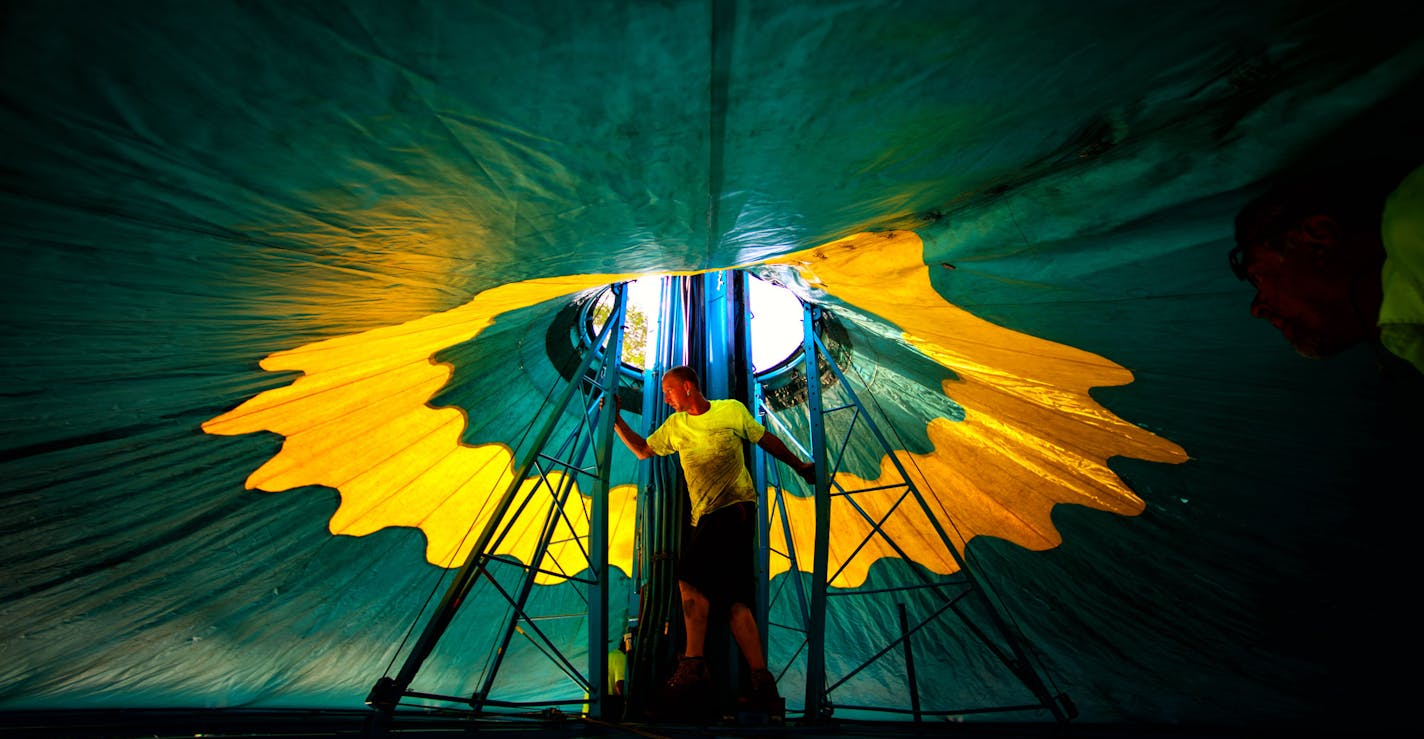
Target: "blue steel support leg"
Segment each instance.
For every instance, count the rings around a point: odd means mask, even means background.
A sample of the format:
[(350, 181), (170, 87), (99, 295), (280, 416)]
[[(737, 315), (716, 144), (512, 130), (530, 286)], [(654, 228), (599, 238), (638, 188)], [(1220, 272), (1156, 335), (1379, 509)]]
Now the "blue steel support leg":
[[(515, 498), (553, 434), (563, 413), (580, 385), (581, 379), (604, 353), (599, 350), (600, 345), (609, 346), (615, 360), (620, 349), (626, 287), (617, 288), (617, 308), (574, 373), (574, 380), (566, 385), (550, 408), (537, 436), (525, 455), (506, 489), (492, 510), (491, 515), (396, 676), (379, 678), (366, 699), (366, 704), (389, 717), (401, 698), (407, 695), (412, 681), (452, 621), (458, 609), (484, 570), (484, 560)], [(602, 672), (593, 675), (590, 701), (597, 701), (596, 695), (605, 681), (607, 656), (605, 651), (600, 655), (594, 655), (602, 666)], [(618, 333), (619, 343), (608, 345), (604, 343), (614, 333)], [(591, 671), (599, 666), (591, 663)], [(601, 618), (606, 622), (606, 613)]]
[(826, 693), (825, 644), (829, 534), (831, 510), (817, 347), (815, 327), (820, 309), (805, 303), (803, 310), (804, 350), (811, 451), (816, 472), (815, 497), (815, 527), (812, 575), (812, 598), (808, 628), (808, 651), (806, 677), (805, 720), (818, 721), (830, 716)]
[[(755, 614), (764, 655), (769, 648), (770, 553), (770, 513), (774, 504), (768, 493), (768, 455), (758, 446), (752, 444), (752, 457), (751, 470), (758, 497), (757, 504), (758, 522), (755, 567), (757, 587)], [(764, 415), (757, 412), (763, 404), (761, 385), (753, 379), (750, 387), (753, 413), (759, 416)], [(760, 422), (766, 423), (764, 416)]]
[[(1063, 722), (1070, 719), (1061, 704), (1050, 692), (1030, 660), (1021, 642), (998, 609), (989, 599), (963, 554), (958, 550), (918, 488), (914, 484), (899, 458), (877, 425), (867, 419), (867, 425), (877, 442), (886, 453), (917, 503), (925, 514), (938, 537), (959, 566), (962, 574), (971, 585), (972, 591), (982, 600), (989, 618), (1009, 646), (1015, 659), (1007, 665), (1040, 700), (1045, 708), (1051, 712), (1058, 721)], [(859, 408), (864, 407), (844, 375), (831, 357), (827, 356), (827, 364), (853, 403)], [(822, 353), (826, 351), (818, 336), (810, 335), (808, 340), (815, 342)]]
[(589, 693), (588, 716), (597, 719), (604, 719), (604, 693), (607, 686), (609, 645), (608, 624), (608, 517), (614, 418), (618, 412), (615, 397), (619, 386), (623, 332), (627, 301), (626, 284), (619, 287), (617, 307), (610, 319), (614, 326), (607, 345), (601, 374), (600, 409), (595, 447), (597, 478), (591, 502), (589, 540), (589, 564), (593, 571), (588, 595)]

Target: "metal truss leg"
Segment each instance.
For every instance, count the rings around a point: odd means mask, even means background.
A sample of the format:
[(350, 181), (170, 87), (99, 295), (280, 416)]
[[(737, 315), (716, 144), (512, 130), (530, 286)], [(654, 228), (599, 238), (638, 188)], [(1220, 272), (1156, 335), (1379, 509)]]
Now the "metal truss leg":
[[(488, 691), (493, 684), (504, 649), (487, 671), (481, 692), (469, 698), (412, 693), (409, 687), (480, 577), (487, 577), (505, 597), (514, 612), (504, 634), (506, 644), (519, 618), (532, 625), (522, 610), (557, 525), (574, 478), (593, 479), (587, 556), (591, 574), (588, 580), (588, 669), (582, 674), (546, 639), (545, 652), (587, 689), (588, 714), (601, 719), (607, 671), (608, 496), (615, 407), (613, 396), (617, 392), (624, 320), (626, 313), (626, 285), (615, 286), (616, 305), (614, 311), (568, 383), (548, 409), (540, 429), (467, 556), (395, 677), (382, 676), (373, 687), (365, 702), (379, 713), (385, 727), (400, 700), (408, 696), (470, 703), (478, 712), (489, 700)], [(532, 562), (526, 564), (522, 584), (515, 594), (504, 592), (487, 570), (500, 543), (509, 533), (519, 513), (533, 504), (540, 490), (549, 490), (546, 522)], [(554, 452), (550, 441), (577, 393), (580, 399), (574, 430)], [(561, 492), (555, 492), (547, 475), (556, 469), (565, 476)], [(591, 470), (581, 465), (592, 444), (596, 467)], [(532, 471), (539, 479), (515, 505)]]

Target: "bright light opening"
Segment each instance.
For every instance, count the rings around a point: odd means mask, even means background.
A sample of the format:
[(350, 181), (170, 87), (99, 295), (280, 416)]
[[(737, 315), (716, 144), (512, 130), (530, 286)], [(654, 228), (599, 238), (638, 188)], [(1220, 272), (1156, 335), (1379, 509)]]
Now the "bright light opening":
[(795, 354), (803, 345), (803, 311), (799, 298), (784, 288), (764, 281), (754, 276), (749, 276), (749, 309), (752, 317), (751, 324), (752, 363), (755, 372), (760, 373), (774, 368)]
[[(749, 275), (748, 309), (751, 315), (751, 359), (755, 373), (761, 373), (775, 368), (797, 353), (803, 342), (803, 312), (799, 300), (789, 290)], [(655, 352), (660, 329), (662, 276), (635, 279), (628, 284), (628, 304), (621, 361), (632, 367), (643, 370)], [(591, 310), (592, 328), (595, 335), (602, 330), (613, 308), (613, 292), (605, 290)]]
[[(661, 276), (635, 279), (628, 284), (628, 301), (622, 348), (622, 362), (638, 369), (643, 369), (656, 350), (656, 345), (662, 312), (661, 307)], [(614, 306), (614, 293), (610, 289), (601, 295), (591, 314), (594, 334), (601, 332)]]

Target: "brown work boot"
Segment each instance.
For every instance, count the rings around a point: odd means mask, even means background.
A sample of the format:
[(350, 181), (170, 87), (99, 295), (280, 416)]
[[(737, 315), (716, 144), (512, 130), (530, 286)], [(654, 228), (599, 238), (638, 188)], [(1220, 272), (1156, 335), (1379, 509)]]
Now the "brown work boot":
[(677, 667), (674, 673), (668, 680), (666, 685), (669, 691), (676, 694), (683, 695), (706, 688), (710, 682), (711, 676), (705, 658), (700, 657), (680, 657)]
[(749, 691), (738, 699), (738, 709), (748, 713), (767, 714), (774, 718), (784, 714), (784, 703), (777, 689), (775, 678), (768, 669), (758, 669), (751, 672), (749, 678)]
[(767, 699), (780, 698), (774, 676), (767, 668), (751, 671), (750, 678), (750, 696), (754, 698)]
[(660, 720), (701, 721), (709, 720), (714, 717), (716, 705), (710, 670), (704, 657), (680, 657), (674, 674), (664, 683), (655, 702), (647, 707), (647, 717)]

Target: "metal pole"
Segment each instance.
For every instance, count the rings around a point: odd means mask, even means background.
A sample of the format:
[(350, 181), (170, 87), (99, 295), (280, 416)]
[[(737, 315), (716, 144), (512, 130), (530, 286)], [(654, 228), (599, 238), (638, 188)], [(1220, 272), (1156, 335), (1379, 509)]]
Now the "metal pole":
[(912, 647), (907, 613), (905, 603), (897, 603), (899, 620), (903, 643), (905, 658), (907, 684), (910, 692), (911, 706), (915, 722), (922, 722), (922, 716)]
[(607, 687), (609, 641), (608, 636), (608, 512), (614, 419), (618, 412), (615, 400), (621, 373), (621, 358), (623, 331), (627, 307), (626, 284), (617, 287), (618, 304), (609, 320), (614, 326), (604, 352), (601, 377), (599, 424), (595, 445), (597, 476), (590, 510), (589, 557), (592, 574), (589, 592), (588, 642), (589, 646), (589, 696), (588, 715), (596, 720), (604, 718), (604, 694)]
[[(752, 460), (751, 469), (753, 481), (757, 491), (757, 511), (758, 515), (757, 538), (757, 553), (754, 561), (757, 584), (755, 615), (764, 654), (767, 654), (769, 644), (770, 556), (770, 514), (773, 507), (773, 502), (768, 492), (768, 456), (758, 445), (752, 445)], [(765, 414), (758, 412), (763, 405), (762, 386), (753, 380), (751, 385), (753, 414), (765, 425)], [(793, 569), (792, 576), (800, 576)]]
[(815, 530), (813, 554), (812, 599), (808, 635), (808, 651), (806, 677), (805, 720), (818, 721), (830, 716), (825, 691), (826, 682), (824, 637), (826, 620), (828, 556), (831, 508), (830, 503), (827, 462), (815, 325), (819, 310), (807, 302), (803, 307), (803, 344), (806, 378), (811, 450), (816, 473), (815, 498)]

